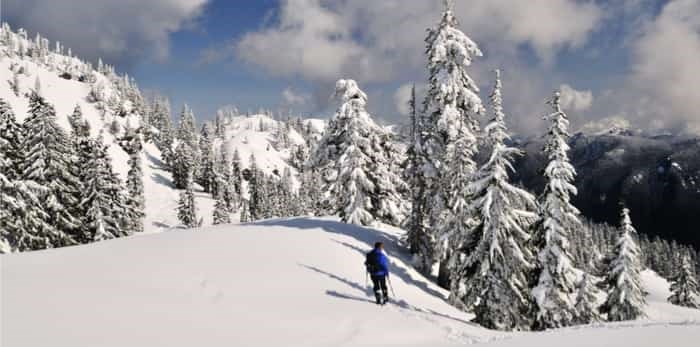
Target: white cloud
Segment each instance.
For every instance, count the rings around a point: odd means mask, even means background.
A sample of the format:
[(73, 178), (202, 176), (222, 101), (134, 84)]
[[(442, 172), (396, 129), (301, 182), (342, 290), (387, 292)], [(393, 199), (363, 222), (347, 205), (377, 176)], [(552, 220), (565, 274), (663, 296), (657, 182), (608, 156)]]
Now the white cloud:
[[(627, 113), (634, 114), (640, 123), (663, 125), (663, 127), (674, 129), (700, 129), (700, 100), (697, 89), (697, 77), (700, 70), (700, 2), (696, 0), (674, 0), (665, 5), (661, 13), (648, 25), (633, 47), (633, 71), (626, 85), (626, 103), (635, 111)], [(639, 107), (640, 100), (644, 101), (644, 107)]]
[(577, 90), (567, 84), (563, 84), (560, 86), (561, 98), (561, 104), (563, 108), (575, 111), (583, 111), (588, 109), (592, 106), (593, 102), (593, 95), (592, 91), (588, 90)]
[(282, 95), (283, 100), (285, 105), (292, 106), (304, 106), (310, 101), (311, 97), (309, 94), (295, 92), (291, 87), (287, 87), (287, 88), (283, 90)]
[(401, 85), (395, 92), (393, 97), (395, 109), (400, 113), (398, 114), (406, 116), (410, 114), (410, 108), (409, 104), (411, 97), (411, 92), (414, 85), (416, 89), (416, 97), (418, 101), (418, 107), (420, 107), (420, 103), (427, 90), (427, 85), (422, 83), (418, 84), (408, 83), (407, 84)]
[(280, 21), (276, 26), (245, 35), (239, 43), (237, 49), (238, 55), (246, 61), (264, 67), (270, 74), (285, 76), (300, 75), (306, 79), (327, 81), (339, 77), (344, 66), (353, 61), (361, 60), (362, 47), (352, 39), (352, 33), (349, 26), (345, 24), (342, 16), (321, 6), (318, 0), (290, 0), (282, 2)]
[(167, 58), (169, 51), (169, 35), (182, 29), (200, 14), (208, 0), (60, 0), (2, 0), (4, 18), (14, 25), (21, 26), (40, 33), (53, 40), (58, 40), (83, 57), (91, 59), (102, 57), (112, 62), (128, 63), (137, 58), (150, 57), (161, 59)]
[(623, 116), (617, 115), (590, 122), (583, 125), (579, 131), (589, 134), (599, 134), (603, 133), (605, 134), (618, 132), (623, 131), (630, 130), (631, 126), (629, 121)]
[[(343, 76), (351, 76), (363, 82), (384, 81), (394, 78), (409, 69), (415, 69), (423, 65), (423, 40), (426, 28), (434, 25), (439, 18), (440, 1), (366, 0), (282, 0), (278, 20), (270, 26), (244, 35), (237, 45), (237, 55), (246, 62), (263, 67), (269, 74), (281, 76), (299, 76), (308, 80), (328, 82)], [(601, 10), (593, 3), (574, 0), (540, 0), (520, 1), (498, 0), (479, 0), (457, 4), (456, 10), (466, 32), (478, 41), (483, 42), (487, 52), (512, 52), (521, 44), (529, 44), (543, 61), (550, 61), (557, 52), (568, 47), (580, 47), (602, 19)]]

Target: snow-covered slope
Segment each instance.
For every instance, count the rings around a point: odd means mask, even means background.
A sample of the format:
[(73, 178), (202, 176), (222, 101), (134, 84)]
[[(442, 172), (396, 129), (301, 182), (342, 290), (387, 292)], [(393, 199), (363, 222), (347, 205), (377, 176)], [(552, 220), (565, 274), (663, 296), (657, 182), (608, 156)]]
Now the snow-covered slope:
[[(215, 142), (215, 146), (226, 146), (228, 152), (231, 156), (235, 150), (239, 150), (242, 167), (249, 167), (251, 155), (255, 156), (258, 168), (268, 175), (274, 175), (281, 176), (286, 167), (290, 169), (295, 183), (299, 183), (297, 179), (298, 172), (290, 162), (293, 152), (297, 146), (309, 145), (303, 135), (294, 128), (289, 128), (288, 133), (289, 142), (285, 145), (278, 144), (278, 130), (284, 123), (263, 114), (256, 114), (247, 116), (237, 116), (227, 119), (223, 138)], [(302, 125), (310, 129), (311, 137), (318, 138), (325, 129), (325, 121), (320, 119), (304, 119)]]
[[(339, 223), (329, 219), (296, 218), (264, 221), (250, 225), (231, 225), (184, 231), (179, 229), (82, 246), (20, 254), (0, 256), (2, 290), (2, 347), (37, 346), (145, 346), (208, 346), (441, 346), (480, 343), (504, 346), (659, 346), (662, 342), (675, 346), (695, 346), (700, 336), (700, 312), (665, 304), (668, 283), (649, 272), (643, 274), (649, 301), (648, 318), (640, 321), (579, 327), (542, 333), (502, 333), (487, 330), (468, 322), (473, 317), (445, 303), (446, 293), (411, 269), (396, 242), (403, 232), (397, 229), (374, 230)], [(384, 241), (391, 256), (392, 282), (397, 301), (385, 307), (374, 305), (365, 283), (364, 254), (376, 240)]]
[[(114, 170), (125, 182), (128, 170), (128, 155), (117, 143), (116, 138), (108, 131), (108, 126), (115, 119), (123, 127), (128, 123), (133, 127), (138, 127), (141, 121), (141, 116), (134, 112), (125, 117), (114, 115), (108, 108), (105, 112), (98, 108), (98, 103), (91, 102), (89, 96), (94, 86), (98, 85), (103, 98), (109, 102), (122, 105), (126, 109), (130, 108), (130, 102), (117, 92), (114, 83), (116, 77), (108, 78), (105, 74), (89, 69), (79, 59), (49, 51), (43, 59), (33, 58), (27, 55), (22, 56), (16, 53), (11, 57), (6, 55), (10, 48), (0, 40), (0, 98), (8, 102), (20, 123), (26, 118), (28, 107), (28, 93), (35, 88), (37, 79), (40, 83), (41, 95), (55, 107), (58, 124), (69, 132), (68, 117), (77, 105), (81, 107), (83, 116), (91, 125), (91, 134), (94, 138), (103, 130), (105, 143), (109, 145), (109, 153), (113, 161)], [(173, 188), (170, 173), (163, 168), (160, 151), (152, 144), (148, 143), (145, 147), (142, 159), (146, 205), (146, 217), (144, 222), (147, 230), (152, 230), (156, 227), (163, 226), (169, 227), (179, 225), (175, 210), (179, 192)], [(204, 219), (205, 225), (210, 225), (213, 202), (206, 194), (198, 194), (197, 200), (201, 215)], [(60, 76), (65, 70), (82, 72), (89, 70), (91, 76), (95, 79), (94, 83), (82, 82), (76, 79), (65, 79)], [(25, 47), (30, 44), (19, 35), (9, 32), (5, 28), (2, 35), (11, 35), (14, 43), (14, 49), (18, 49), (20, 40)], [(15, 75), (18, 83), (18, 94), (12, 89)], [(14, 74), (21, 69), (22, 73)]]

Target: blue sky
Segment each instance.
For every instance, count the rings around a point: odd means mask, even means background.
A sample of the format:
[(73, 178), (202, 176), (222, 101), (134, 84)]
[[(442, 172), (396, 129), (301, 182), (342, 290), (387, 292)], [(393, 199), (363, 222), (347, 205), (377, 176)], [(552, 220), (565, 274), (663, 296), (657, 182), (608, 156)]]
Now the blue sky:
[(272, 0), (254, 1), (247, 1), (245, 6), (234, 5), (235, 1), (218, 0), (209, 3), (197, 21), (196, 28), (171, 34), (171, 53), (169, 59), (163, 61), (143, 60), (132, 67), (130, 71), (137, 79), (142, 89), (158, 90), (171, 98), (174, 110), (178, 110), (184, 101), (191, 105), (201, 118), (210, 118), (220, 106), (235, 104), (242, 110), (257, 110), (260, 106), (272, 107), (280, 101), (280, 94), (285, 86), (278, 81), (270, 79), (235, 61), (220, 61), (215, 64), (200, 64), (201, 53), (208, 48), (217, 46), (241, 36), (252, 28), (257, 28), (278, 2)]
[[(118, 70), (133, 75), (143, 90), (155, 90), (172, 98), (174, 112), (186, 101), (201, 119), (210, 119), (218, 107), (234, 104), (242, 110), (263, 108), (322, 116), (331, 115), (335, 106), (330, 98), (334, 81), (340, 78), (355, 78), (369, 94), (369, 109), (376, 117), (391, 123), (401, 119), (409, 83), (425, 84), (423, 45), (425, 29), (438, 21), (442, 0), (269, 0), (247, 1), (204, 0), (2, 0), (4, 19), (14, 27), (21, 26), (67, 44), (80, 56), (93, 60), (100, 56), (116, 65)], [(493, 68), (503, 68), (506, 105), (514, 130), (531, 134), (541, 131), (540, 115), (547, 111), (543, 102), (555, 89), (562, 89), (567, 96), (566, 105), (575, 127), (595, 127), (623, 121), (642, 128), (700, 129), (697, 112), (700, 101), (693, 100), (694, 79), (687, 78), (700, 68), (700, 2), (696, 0), (625, 0), (607, 1), (585, 0), (457, 0), (455, 11), (461, 22), (461, 29), (479, 44), (485, 56), (476, 59), (471, 72), (482, 88), (482, 98), (487, 99)]]

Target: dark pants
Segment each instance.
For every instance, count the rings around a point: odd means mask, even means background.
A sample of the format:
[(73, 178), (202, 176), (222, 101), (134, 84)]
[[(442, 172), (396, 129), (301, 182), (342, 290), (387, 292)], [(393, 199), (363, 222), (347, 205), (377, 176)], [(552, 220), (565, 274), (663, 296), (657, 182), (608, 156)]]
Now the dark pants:
[(386, 276), (376, 276), (372, 275), (371, 278), (373, 284), (373, 288), (377, 304), (387, 303), (388, 299), (388, 294)]

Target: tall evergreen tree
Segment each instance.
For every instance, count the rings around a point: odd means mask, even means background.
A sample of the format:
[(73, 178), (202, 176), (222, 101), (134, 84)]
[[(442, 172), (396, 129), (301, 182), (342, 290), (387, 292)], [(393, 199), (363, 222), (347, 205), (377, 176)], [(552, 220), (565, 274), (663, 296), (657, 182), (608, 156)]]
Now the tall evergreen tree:
[(254, 154), (251, 154), (250, 161), (248, 186), (248, 192), (249, 198), (247, 208), (248, 217), (253, 221), (260, 219), (262, 214), (261, 197), (260, 191), (261, 187), (260, 173), (257, 167), (256, 159)]
[(29, 104), (29, 113), (23, 124), (24, 139), (20, 148), (24, 156), (19, 169), (19, 175), (22, 180), (33, 181), (40, 185), (47, 187), (49, 191), (42, 199), (48, 218), (45, 222), (50, 225), (56, 231), (48, 233), (53, 235), (52, 244), (56, 247), (71, 245), (76, 243), (75, 236), (80, 225), (80, 221), (75, 214), (78, 203), (77, 199), (80, 183), (76, 176), (73, 165), (73, 150), (68, 139), (62, 129), (56, 124), (55, 109), (36, 93), (31, 94)]
[(628, 208), (623, 208), (622, 215), (621, 230), (613, 254), (612, 260), (609, 264), (605, 282), (609, 288), (607, 300), (600, 308), (601, 313), (607, 314), (607, 321), (616, 321), (633, 320), (645, 316), (644, 309), (646, 303), (641, 285), (640, 271), (641, 273), (640, 252), (634, 237), (636, 233), (631, 221)]
[(231, 185), (235, 194), (240, 197), (242, 196), (242, 168), (240, 155), (238, 149), (234, 149), (234, 152), (231, 161)]
[[(140, 136), (134, 133), (127, 145), (127, 153), (129, 153), (129, 158), (128, 162), (129, 168), (126, 181), (127, 197), (126, 205), (127, 209), (128, 225), (128, 229), (132, 232), (144, 232), (145, 202), (142, 165), (142, 145)], [(129, 127), (126, 132), (129, 133)]]
[[(232, 167), (228, 159), (228, 153), (226, 143), (223, 143), (216, 157), (214, 168), (214, 183), (212, 193), (215, 197), (220, 194), (225, 204), (227, 211), (232, 212), (236, 203), (237, 205), (238, 196), (235, 192), (232, 183), (233, 180), (231, 171)], [(240, 176), (239, 179), (239, 185), (240, 183)]]
[(298, 194), (300, 201), (300, 215), (322, 216), (325, 215), (322, 204), (323, 200), (323, 193), (321, 189), (322, 183), (319, 175), (308, 167), (305, 171), (300, 172), (300, 180), (301, 180)]
[(180, 142), (175, 149), (175, 154), (172, 163), (172, 170), (173, 182), (177, 189), (186, 189), (188, 184), (195, 178), (190, 176), (195, 172), (195, 160), (197, 160), (193, 149), (185, 142)]
[(311, 160), (311, 166), (325, 174), (325, 190), (335, 199), (334, 206), (335, 212), (339, 214), (343, 222), (361, 225), (370, 225), (378, 221), (398, 225), (405, 218), (407, 207), (399, 192), (407, 186), (404, 181), (392, 169), (389, 158), (397, 155), (392, 149), (390, 136), (372, 120), (366, 109), (367, 97), (354, 80), (339, 80), (336, 84), (336, 95), (341, 99), (341, 105), (330, 123)]
[(72, 114), (68, 116), (69, 123), (71, 127), (71, 134), (74, 138), (77, 137), (89, 137), (89, 133), (90, 129), (89, 124), (83, 117), (81, 107), (77, 104)]
[(204, 124), (200, 132), (199, 141), (200, 166), (199, 175), (197, 179), (198, 184), (208, 193), (212, 193), (212, 196), (216, 197), (217, 193), (212, 191), (216, 183), (215, 160), (212, 142), (212, 133), (209, 124)]
[(9, 253), (15, 251), (22, 251), (51, 248), (54, 237), (51, 233), (56, 230), (46, 223), (48, 216), (44, 211), (39, 197), (45, 194), (48, 190), (31, 181), (23, 181), (7, 176), (16, 172), (14, 163), (6, 157), (16, 145), (10, 144), (8, 139), (18, 140), (14, 133), (18, 128), (17, 124), (12, 124), (14, 118), (8, 105), (0, 102), (0, 248), (0, 253)]
[(421, 125), (421, 117), (418, 115), (415, 84), (411, 90), (411, 97), (409, 103), (410, 112), (411, 130), (410, 136), (411, 141), (407, 150), (407, 160), (404, 178), (411, 188), (411, 213), (406, 223), (407, 235), (407, 240), (411, 253), (415, 255), (432, 253), (432, 250), (424, 249), (431, 244), (427, 230), (428, 216), (426, 216), (426, 209), (425, 204), (428, 199), (425, 195), (426, 189), (426, 185), (421, 169), (421, 164), (417, 153), (420, 147), (420, 141), (422, 132)]
[(0, 153), (4, 153), (4, 159), (6, 162), (3, 166), (3, 173), (8, 180), (16, 180), (19, 176), (18, 169), (22, 160), (21, 149), (20, 147), (23, 141), (23, 130), (19, 123), (16, 122), (15, 116), (9, 104), (0, 98)]
[(473, 157), (477, 149), (478, 115), (483, 114), (483, 105), (478, 95), (479, 89), (467, 72), (474, 58), (483, 55), (476, 44), (460, 30), (450, 2), (448, 1), (439, 23), (436, 27), (429, 29), (426, 41), (426, 49), (428, 56), (429, 87), (424, 104), (424, 118), (417, 154), (422, 169), (420, 173), (425, 184), (427, 200), (423, 203), (426, 208), (425, 212), (429, 217), (430, 245), (423, 246), (419, 259), (419, 268), (424, 271), (431, 269), (434, 262), (441, 261), (441, 266), (445, 266), (446, 255), (450, 250), (450, 246), (445, 244), (447, 238), (439, 232), (450, 230), (446, 225), (446, 217), (467, 195), (467, 185), (476, 168)]
[(82, 211), (82, 229), (79, 240), (84, 243), (115, 238), (127, 235), (127, 231), (123, 227), (122, 220), (125, 216), (125, 209), (121, 184), (114, 173), (106, 147), (103, 143), (102, 134), (96, 139), (89, 139), (83, 143), (82, 155), (84, 160), (84, 165), (82, 169), (84, 173), (84, 179), (82, 183), (80, 205)]
[[(45, 212), (39, 197), (47, 193), (46, 189), (32, 181), (11, 181), (0, 171), (0, 253), (6, 253), (17, 251), (39, 250), (53, 247), (53, 241), (56, 237), (54, 228), (46, 223), (49, 217)], [(0, 152), (0, 169), (7, 165)]]
[[(193, 182), (196, 182), (198, 177), (200, 176), (201, 164), (200, 166), (201, 154), (199, 148), (199, 139), (196, 128), (196, 122), (194, 114), (186, 103), (183, 107), (178, 125), (177, 136), (178, 144), (175, 155), (176, 157), (173, 161), (175, 166), (183, 166), (183, 164), (191, 171)], [(189, 149), (189, 155), (192, 155), (187, 163), (186, 163), (180, 158), (177, 149), (180, 149), (182, 144), (186, 144)], [(184, 186), (176, 184), (179, 189), (184, 189)]]
[(693, 266), (689, 257), (687, 255), (682, 257), (682, 265), (677, 276), (672, 279), (672, 283), (670, 289), (672, 294), (668, 299), (672, 304), (691, 308), (700, 308), (700, 305), (697, 301), (700, 295), (697, 279), (695, 278)]
[(181, 192), (178, 205), (178, 218), (179, 220), (185, 228), (195, 228), (200, 226), (200, 222), (197, 216), (197, 211), (193, 188), (192, 173), (189, 173), (185, 189)]
[(173, 128), (171, 116), (171, 109), (169, 100), (156, 96), (151, 107), (152, 112), (149, 118), (151, 125), (158, 130), (158, 134), (156, 137), (156, 144), (168, 166), (171, 166), (174, 153), (174, 147), (175, 131)]
[[(451, 205), (454, 218), (448, 220), (452, 241), (459, 251), (452, 256), (452, 291), (451, 300), (473, 308), (476, 322), (486, 327), (501, 330), (528, 330), (531, 324), (529, 317), (531, 306), (528, 283), (528, 276), (533, 266), (533, 256), (527, 245), (530, 238), (528, 230), (537, 217), (535, 196), (509, 183), (508, 171), (513, 170), (512, 161), (514, 157), (521, 154), (520, 150), (507, 146), (505, 142), (509, 139), (502, 104), (500, 74), (497, 74), (496, 85), (491, 98), (495, 116), (485, 129), (485, 136), (491, 147), (491, 153), (487, 162), (476, 172), (474, 181), (468, 187), (471, 205), (463, 198)], [(474, 218), (473, 227), (468, 219), (461, 219), (471, 212)]]
[(198, 145), (198, 138), (196, 130), (196, 122), (194, 114), (186, 103), (183, 107), (178, 125), (177, 135), (177, 139), (182, 142), (184, 142), (194, 148)]
[(540, 220), (534, 230), (534, 243), (538, 251), (536, 269), (537, 284), (532, 292), (536, 306), (534, 328), (539, 330), (562, 327), (571, 325), (577, 320), (576, 301), (577, 270), (573, 265), (568, 239), (574, 231), (582, 227), (578, 217), (579, 212), (570, 202), (571, 197), (578, 193), (573, 183), (576, 173), (568, 158), (569, 147), (567, 143), (569, 122), (560, 105), (561, 94), (557, 91), (550, 103), (554, 112), (544, 118), (551, 122), (546, 139), (544, 151), (549, 161), (544, 173), (547, 182), (541, 200)]
[(246, 223), (250, 221), (249, 206), (248, 202), (244, 200), (243, 200), (241, 205), (240, 212), (240, 217), (239, 219), (240, 223)]
[(582, 277), (578, 284), (576, 292), (577, 292), (575, 307), (577, 314), (574, 320), (574, 324), (587, 324), (595, 322), (599, 322), (601, 318), (598, 312), (597, 301), (598, 303), (598, 290), (595, 285), (591, 276), (587, 273), (583, 273)]

